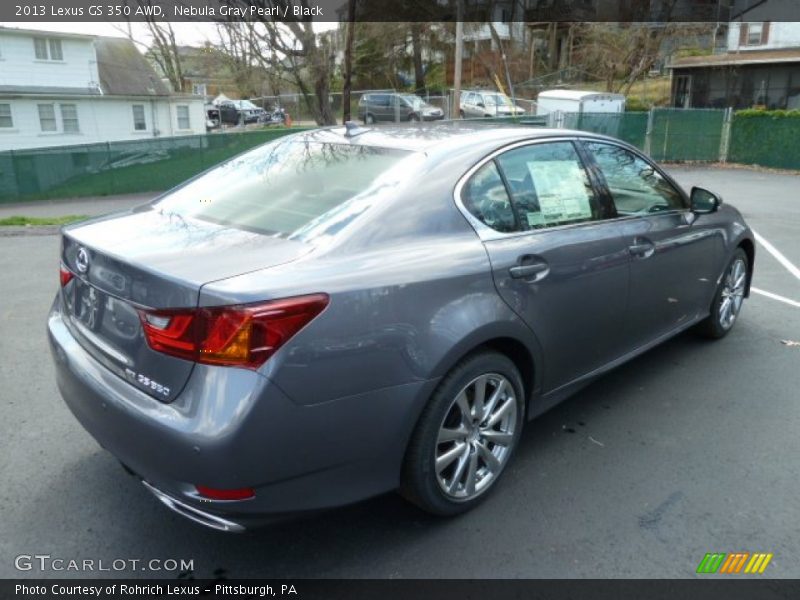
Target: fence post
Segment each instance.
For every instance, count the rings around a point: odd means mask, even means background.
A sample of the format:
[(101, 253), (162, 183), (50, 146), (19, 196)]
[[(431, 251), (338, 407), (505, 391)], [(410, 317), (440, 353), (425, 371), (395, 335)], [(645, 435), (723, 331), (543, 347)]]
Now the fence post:
[(730, 145), (733, 116), (733, 107), (729, 107), (725, 110), (725, 114), (723, 119), (719, 153), (719, 163), (726, 163), (728, 159)]
[(648, 116), (645, 135), (644, 146), (643, 150), (645, 154), (650, 155), (651, 151), (652, 138), (654, 118), (655, 109), (653, 106), (648, 112)]

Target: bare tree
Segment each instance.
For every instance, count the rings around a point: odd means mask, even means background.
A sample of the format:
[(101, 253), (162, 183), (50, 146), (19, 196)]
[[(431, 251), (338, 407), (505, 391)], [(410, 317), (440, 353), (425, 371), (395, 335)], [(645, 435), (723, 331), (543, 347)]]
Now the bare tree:
[[(148, 55), (157, 65), (164, 76), (168, 80), (174, 91), (182, 93), (184, 85), (183, 71), (175, 33), (170, 22), (162, 21), (150, 15), (150, 9), (144, 11), (144, 23), (147, 28), (152, 40), (150, 45), (134, 36), (130, 28), (122, 30), (133, 43), (146, 49)], [(139, 7), (152, 7), (152, 0), (134, 0)]]
[(253, 56), (265, 69), (277, 69), (287, 74), (302, 94), (317, 123), (321, 125), (335, 124), (330, 98), (330, 88), (334, 62), (334, 50), (330, 32), (318, 35), (313, 30), (311, 17), (293, 17), (293, 7), (308, 8), (308, 0), (302, 0), (298, 3), (290, 0), (229, 0), (230, 4), (242, 7), (256, 6), (262, 10), (262, 14), (288, 14), (286, 18), (278, 22), (266, 15), (258, 20), (246, 22), (249, 35), (258, 48)]

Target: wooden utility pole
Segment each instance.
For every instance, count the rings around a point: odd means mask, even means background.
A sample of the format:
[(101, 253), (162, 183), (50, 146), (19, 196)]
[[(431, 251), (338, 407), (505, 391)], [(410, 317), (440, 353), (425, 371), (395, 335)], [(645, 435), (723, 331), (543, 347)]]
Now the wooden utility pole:
[(343, 124), (351, 119), (351, 99), (352, 77), (352, 55), (355, 30), (355, 10), (356, 0), (348, 0), (348, 18), (346, 26), (346, 37), (344, 59), (343, 105)]
[(451, 118), (457, 118), (460, 113), (461, 78), (463, 47), (463, 0), (457, 0), (457, 13), (455, 49), (454, 84), (453, 107), (453, 113), (451, 113)]

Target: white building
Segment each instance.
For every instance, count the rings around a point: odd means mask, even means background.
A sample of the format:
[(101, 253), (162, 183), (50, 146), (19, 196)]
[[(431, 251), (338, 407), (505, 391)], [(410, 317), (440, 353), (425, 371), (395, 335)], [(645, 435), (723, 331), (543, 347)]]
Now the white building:
[(0, 151), (92, 143), (205, 133), (204, 101), (202, 97), (172, 94), (131, 41), (126, 39), (62, 33), (55, 33), (0, 27)]

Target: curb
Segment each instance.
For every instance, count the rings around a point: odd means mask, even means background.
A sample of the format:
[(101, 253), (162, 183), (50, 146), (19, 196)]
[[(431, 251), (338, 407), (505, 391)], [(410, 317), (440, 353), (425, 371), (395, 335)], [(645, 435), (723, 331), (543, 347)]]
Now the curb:
[(4, 226), (0, 227), (0, 237), (38, 236), (58, 235), (60, 233), (61, 225), (48, 225), (46, 226)]

